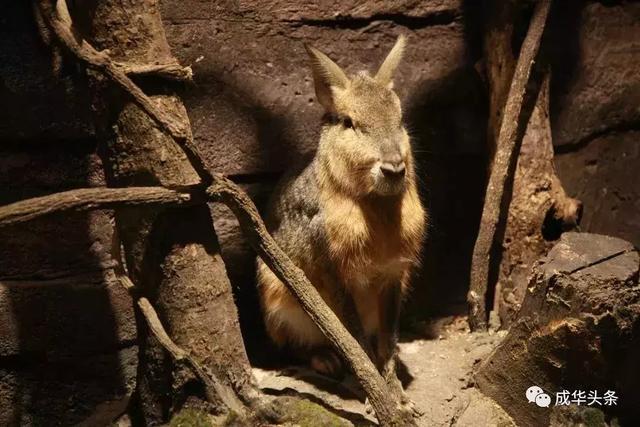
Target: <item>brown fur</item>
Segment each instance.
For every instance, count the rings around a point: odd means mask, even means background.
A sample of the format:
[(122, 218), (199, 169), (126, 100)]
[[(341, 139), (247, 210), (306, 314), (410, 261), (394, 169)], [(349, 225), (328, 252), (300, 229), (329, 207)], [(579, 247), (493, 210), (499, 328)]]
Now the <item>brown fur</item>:
[[(376, 356), (383, 365), (395, 346), (393, 319), (387, 319), (399, 308), (387, 307), (387, 289), (398, 288), (399, 293), (407, 291), (410, 268), (417, 263), (424, 233), (426, 216), (417, 192), (414, 163), (408, 136), (402, 124), (400, 101), (391, 88), (391, 76), (399, 60), (404, 41), (400, 38), (375, 78), (361, 72), (349, 80), (338, 66), (318, 51), (309, 47), (318, 99), (332, 118), (323, 128), (316, 156), (305, 169), (284, 179), (274, 196), (267, 219), (269, 229), (280, 246), (305, 273), (327, 303), (341, 319), (345, 320), (345, 293), (349, 293), (353, 298), (361, 325), (366, 337), (377, 337), (378, 347)], [(303, 311), (295, 299), (264, 263), (258, 261), (257, 277), (267, 331), (276, 344), (300, 349), (326, 346), (324, 337)], [(404, 176), (390, 178), (381, 171), (382, 164), (404, 165)]]

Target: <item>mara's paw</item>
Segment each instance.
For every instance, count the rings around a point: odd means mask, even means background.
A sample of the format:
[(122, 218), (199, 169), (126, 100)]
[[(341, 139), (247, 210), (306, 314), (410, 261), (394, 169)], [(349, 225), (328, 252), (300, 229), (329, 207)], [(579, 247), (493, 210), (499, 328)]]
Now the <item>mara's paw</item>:
[(403, 388), (402, 384), (395, 374), (394, 372), (393, 375), (388, 375), (386, 379), (387, 384), (390, 390), (397, 398), (399, 402), (400, 410), (405, 413), (417, 418), (421, 417), (424, 413), (418, 409), (416, 405)]
[[(420, 418), (425, 413), (418, 409), (414, 402), (405, 394), (401, 398), (399, 404), (399, 409), (404, 419), (413, 418)], [(364, 409), (367, 414), (373, 414), (374, 412), (373, 407), (368, 397), (367, 397), (365, 401)]]
[(419, 418), (424, 414), (408, 396), (404, 394), (401, 399), (400, 404), (400, 410), (404, 413), (414, 418)]
[(342, 379), (345, 374), (345, 368), (341, 358), (331, 349), (325, 347), (314, 350), (310, 359), (310, 365), (313, 370), (323, 375), (337, 379)]

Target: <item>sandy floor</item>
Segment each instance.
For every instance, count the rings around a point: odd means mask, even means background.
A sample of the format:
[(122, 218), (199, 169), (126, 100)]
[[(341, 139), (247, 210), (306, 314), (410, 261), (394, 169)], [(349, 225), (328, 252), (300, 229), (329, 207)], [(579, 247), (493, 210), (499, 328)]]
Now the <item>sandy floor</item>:
[[(456, 321), (441, 329), (436, 339), (404, 342), (400, 344), (400, 358), (406, 368), (406, 374), (400, 376), (406, 384), (406, 390), (423, 415), (418, 421), (420, 426), (515, 426), (508, 415), (490, 399), (482, 395), (473, 385), (472, 372), (474, 365), (488, 355), (504, 335), (503, 333), (470, 333), (464, 329), (461, 321)], [(348, 378), (341, 383), (319, 376), (303, 368), (289, 368), (278, 371), (254, 370), (259, 385), (266, 392), (272, 394), (300, 394), (328, 408), (357, 425), (377, 425), (374, 418), (364, 411), (363, 396), (353, 378)]]

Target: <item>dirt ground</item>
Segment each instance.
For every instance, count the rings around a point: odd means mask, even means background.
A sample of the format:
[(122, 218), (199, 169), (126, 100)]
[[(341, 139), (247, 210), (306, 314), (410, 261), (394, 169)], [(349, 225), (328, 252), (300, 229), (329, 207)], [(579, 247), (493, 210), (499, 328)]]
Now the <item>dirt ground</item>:
[[(506, 427), (515, 425), (511, 418), (494, 402), (480, 393), (474, 386), (472, 375), (474, 365), (488, 355), (507, 332), (468, 333), (465, 319), (459, 318), (425, 326), (433, 339), (404, 340), (400, 345), (400, 359), (404, 365), (398, 374), (405, 384), (406, 389), (419, 411), (424, 414), (418, 419), (421, 426), (476, 426), (481, 425)], [(349, 377), (340, 383), (320, 376), (303, 368), (293, 367), (280, 370), (253, 369), (260, 388), (271, 395), (298, 394), (324, 406), (357, 426), (377, 425), (373, 416), (365, 412), (362, 393), (353, 378)]]

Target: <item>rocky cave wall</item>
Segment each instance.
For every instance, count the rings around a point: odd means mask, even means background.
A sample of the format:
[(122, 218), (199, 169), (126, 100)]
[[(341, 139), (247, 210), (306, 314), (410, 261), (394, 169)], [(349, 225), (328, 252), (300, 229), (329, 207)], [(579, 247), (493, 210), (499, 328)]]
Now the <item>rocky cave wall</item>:
[[(421, 171), (421, 192), (431, 216), (423, 268), (416, 276), (408, 310), (413, 318), (463, 311), (469, 264), (479, 218), (486, 165), (487, 96), (482, 74), (480, 39), (482, 12), (478, 2), (457, 0), (403, 1), (321, 1), (312, 5), (299, 1), (263, 0), (251, 2), (162, 0), (167, 36), (179, 61), (194, 68), (195, 83), (182, 89), (198, 145), (210, 166), (242, 183), (262, 208), (279, 174), (299, 158), (313, 152), (318, 136), (321, 110), (315, 98), (303, 46), (305, 41), (321, 49), (351, 72), (375, 69), (400, 32), (410, 37), (407, 53), (396, 80)], [(51, 422), (71, 423), (116, 412), (133, 382), (136, 348), (131, 300), (113, 279), (110, 249), (113, 238), (112, 216), (107, 211), (47, 218), (0, 231), (0, 393), (0, 424)], [(640, 4), (566, 1), (558, 9), (552, 30), (553, 49), (552, 118), (558, 172), (568, 192), (586, 204), (582, 230), (615, 235), (640, 245), (640, 176), (638, 172), (640, 123)], [(59, 76), (52, 74), (50, 50), (38, 38), (28, 2), (12, 2), (0, 20), (0, 204), (72, 188), (104, 185), (83, 73), (72, 61), (63, 61)], [(231, 214), (218, 206), (212, 209), (228, 269), (235, 288), (249, 351), (261, 344), (253, 278), (253, 255), (240, 236)]]

